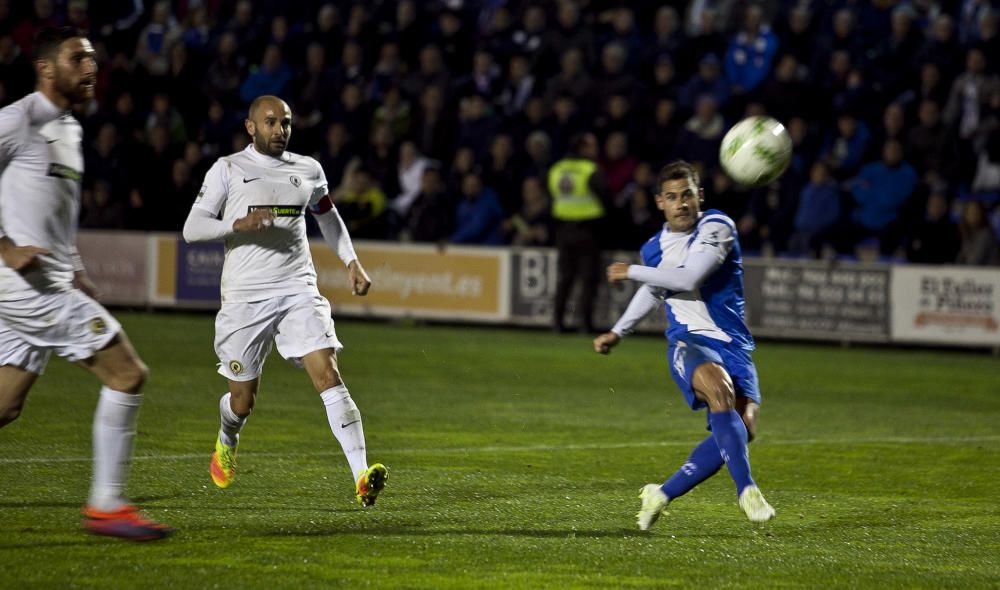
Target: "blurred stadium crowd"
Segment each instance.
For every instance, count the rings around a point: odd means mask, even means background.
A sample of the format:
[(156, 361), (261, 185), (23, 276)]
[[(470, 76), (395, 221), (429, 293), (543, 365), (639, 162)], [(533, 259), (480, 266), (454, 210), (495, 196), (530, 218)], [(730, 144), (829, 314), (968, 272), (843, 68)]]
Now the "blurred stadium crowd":
[[(71, 25), (87, 32), (99, 55), (98, 101), (80, 116), (86, 130), (83, 227), (177, 231), (182, 225), (204, 173), (217, 157), (245, 148), (248, 140), (242, 124), (250, 99), (272, 93), (287, 99), (295, 114), (291, 151), (314, 155), (324, 165), (338, 207), (356, 238), (483, 244), (550, 245), (552, 240), (547, 173), (577, 131), (595, 132), (606, 186), (605, 248), (636, 248), (663, 223), (652, 201), (658, 167), (676, 157), (696, 162), (703, 173), (707, 203), (737, 220), (744, 250), (767, 254), (828, 256), (866, 251), (891, 259), (935, 263), (996, 264), (1000, 223), (1000, 10), (991, 0), (807, 0), (796, 2), (726, 0), (392, 1), (106, 0), (0, 0), (0, 105), (32, 91), (31, 41), (41, 26)], [(745, 116), (764, 112), (786, 123), (795, 144), (794, 161), (780, 181), (763, 190), (739, 191), (718, 168), (718, 146), (728, 126)]]

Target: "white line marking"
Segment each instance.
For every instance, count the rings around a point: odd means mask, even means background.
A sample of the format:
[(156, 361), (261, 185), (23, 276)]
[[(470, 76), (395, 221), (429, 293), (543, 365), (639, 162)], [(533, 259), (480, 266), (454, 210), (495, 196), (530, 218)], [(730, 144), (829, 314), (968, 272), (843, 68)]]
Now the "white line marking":
[[(644, 442), (601, 443), (554, 445), (496, 446), (437, 448), (420, 449), (412, 448), (378, 451), (380, 456), (391, 456), (421, 454), (455, 454), (581, 451), (638, 448), (678, 447), (691, 448), (697, 441), (646, 441)], [(851, 446), (861, 444), (968, 444), (1000, 441), (1000, 435), (986, 435), (982, 436), (952, 437), (863, 437), (853, 438), (762, 440), (754, 444), (755, 447), (766, 446), (829, 445)], [(33, 463), (40, 464), (90, 462), (92, 457), (56, 457), (43, 459), (37, 458), (0, 458), (0, 465), (27, 464)], [(143, 454), (132, 457), (135, 461), (157, 460), (164, 461), (207, 460), (211, 453), (209, 448), (208, 452), (170, 455), (157, 455)], [(278, 453), (258, 452), (241, 454), (242, 458), (248, 456), (270, 458), (315, 457), (339, 455), (339, 451), (331, 450), (322, 452), (298, 453)]]

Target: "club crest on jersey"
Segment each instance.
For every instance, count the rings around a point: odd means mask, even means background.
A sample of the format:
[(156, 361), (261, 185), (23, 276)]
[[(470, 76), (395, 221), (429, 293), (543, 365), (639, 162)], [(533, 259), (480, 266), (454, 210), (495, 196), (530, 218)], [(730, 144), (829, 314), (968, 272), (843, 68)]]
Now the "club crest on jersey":
[(93, 334), (100, 335), (106, 333), (107, 329), (106, 323), (103, 319), (99, 318), (94, 318), (88, 322), (88, 327)]
[(297, 188), (301, 185), (301, 179), (297, 176), (292, 174), (289, 178), (291, 184)]
[(229, 363), (229, 367), (231, 371), (234, 375), (238, 375), (242, 373), (244, 368), (241, 362), (232, 359)]

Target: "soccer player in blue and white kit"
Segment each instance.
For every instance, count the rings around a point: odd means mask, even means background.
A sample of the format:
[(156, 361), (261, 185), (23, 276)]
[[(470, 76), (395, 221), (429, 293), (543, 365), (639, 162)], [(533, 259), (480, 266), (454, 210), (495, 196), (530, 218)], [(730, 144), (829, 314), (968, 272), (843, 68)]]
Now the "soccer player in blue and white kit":
[(741, 253), (733, 220), (718, 210), (700, 211), (703, 193), (696, 170), (688, 162), (675, 161), (661, 169), (656, 205), (665, 214), (665, 227), (641, 247), (642, 266), (616, 262), (606, 269), (610, 283), (633, 280), (642, 284), (614, 328), (594, 339), (595, 352), (606, 354), (648, 313), (664, 304), (670, 325), (666, 331), (671, 374), (693, 411), (707, 406), (711, 435), (696, 446), (683, 466), (662, 485), (648, 484), (641, 491), (642, 504), (637, 516), (639, 529), (648, 530), (669, 504), (715, 473), (725, 464), (736, 486), (740, 507), (752, 522), (765, 522), (776, 515), (752, 479), (747, 447), (756, 430), (760, 396), (756, 370), (750, 356), (755, 344), (744, 321)]
[(148, 372), (118, 322), (94, 298), (94, 285), (87, 277), (75, 243), (84, 160), (81, 145), (83, 131), (70, 109), (93, 100), (97, 66), (91, 42), (71, 28), (42, 29), (35, 39), (34, 61), (37, 77), (36, 91), (0, 110), (0, 334), (0, 428), (18, 418), (31, 387), (44, 370), (52, 352), (94, 374), (103, 383), (93, 422), (93, 481), (83, 513), (83, 527), (91, 533), (140, 541), (163, 539), (173, 529), (149, 519), (125, 499), (124, 490), (144, 384)]
[(215, 349), (219, 359), (219, 373), (228, 379), (229, 390), (220, 400), (221, 425), (210, 463), (210, 474), (217, 487), (227, 488), (235, 478), (236, 452), (240, 434), (254, 406), (264, 362), (274, 342), (283, 358), (306, 370), (326, 409), (329, 424), (348, 461), (358, 501), (362, 506), (373, 506), (389, 474), (381, 463), (368, 464), (361, 415), (341, 377), (336, 356), (342, 346), (335, 333), (329, 302), (318, 292), (316, 272), (311, 259), (303, 215), (307, 208), (314, 216), (326, 241), (347, 267), (353, 294), (364, 296), (372, 284), (356, 254), (346, 228), (330, 198), (326, 176), (316, 159), (285, 151), (291, 135), (292, 112), (287, 104), (276, 96), (260, 96), (251, 103), (245, 125), (252, 142), (242, 151), (219, 159), (208, 172), (182, 231), (187, 242), (224, 241), (225, 255), (221, 283), (222, 305), (216, 319)]

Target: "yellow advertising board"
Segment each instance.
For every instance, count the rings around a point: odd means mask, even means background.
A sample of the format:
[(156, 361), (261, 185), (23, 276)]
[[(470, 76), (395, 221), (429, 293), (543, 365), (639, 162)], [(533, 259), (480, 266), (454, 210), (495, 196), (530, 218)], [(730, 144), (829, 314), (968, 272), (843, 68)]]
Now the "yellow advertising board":
[(178, 237), (173, 235), (162, 234), (153, 236), (154, 266), (156, 270), (150, 298), (154, 304), (171, 304), (176, 303), (176, 284)]
[(336, 313), (361, 315), (445, 319), (474, 319), (500, 322), (509, 318), (509, 256), (507, 250), (464, 247), (448, 247), (442, 250), (430, 245), (401, 245), (371, 242), (356, 242), (355, 247), (359, 257), (372, 280), (372, 289), (365, 298), (351, 295), (347, 268), (323, 241), (315, 241), (310, 244), (317, 273), (320, 292), (329, 299)]

